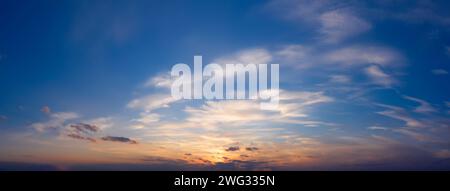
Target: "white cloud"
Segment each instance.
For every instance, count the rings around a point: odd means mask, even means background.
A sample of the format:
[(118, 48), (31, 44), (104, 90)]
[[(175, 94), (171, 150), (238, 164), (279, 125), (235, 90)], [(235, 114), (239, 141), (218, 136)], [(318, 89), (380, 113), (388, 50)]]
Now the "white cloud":
[(128, 103), (127, 107), (134, 109), (142, 109), (148, 112), (161, 108), (164, 108), (169, 107), (170, 104), (179, 100), (174, 98), (169, 94), (151, 94), (146, 96), (139, 98), (133, 100)]
[(268, 8), (274, 11), (282, 17), (286, 19), (296, 21), (313, 22), (321, 12), (328, 9), (333, 3), (332, 1), (326, 0), (311, 1), (303, 0), (272, 0), (267, 4), (267, 8)]
[(58, 128), (63, 127), (66, 121), (74, 119), (79, 118), (79, 115), (75, 113), (71, 112), (61, 112), (57, 113), (54, 113), (50, 115), (50, 119), (48, 121), (39, 123), (33, 123), (31, 126), (31, 127), (40, 132), (42, 132), (50, 128)]
[(373, 130), (387, 130), (387, 128), (386, 127), (376, 126), (371, 126), (366, 129)]
[(347, 83), (351, 82), (351, 78), (349, 76), (343, 75), (333, 75), (331, 76), (330, 77), (329, 82), (334, 83)]
[(140, 129), (148, 127), (153, 124), (160, 121), (161, 115), (156, 113), (152, 113), (142, 112), (138, 118), (132, 120), (132, 121), (137, 123), (131, 126), (135, 129)]
[(282, 59), (280, 60), (285, 60), (291, 62), (295, 61), (299, 61), (303, 60), (309, 56), (310, 52), (310, 48), (307, 47), (302, 45), (286, 45), (288, 46), (283, 46), (280, 50), (276, 51), (275, 54), (276, 55)]
[(394, 50), (389, 48), (376, 46), (350, 46), (333, 51), (329, 52), (330, 53), (325, 54), (325, 62), (332, 64), (338, 64), (346, 66), (363, 65), (372, 64), (376, 64), (382, 66), (392, 66), (401, 64), (401, 56)]
[(416, 132), (411, 130), (405, 129), (397, 129), (392, 131), (397, 132), (408, 136), (418, 141), (429, 141), (433, 139), (428, 136), (421, 133)]
[(418, 128), (425, 127), (425, 125), (424, 123), (409, 116), (406, 111), (402, 108), (394, 106), (387, 105), (381, 104), (376, 104), (379, 106), (385, 108), (389, 109), (388, 110), (382, 111), (377, 113), (384, 116), (399, 120), (405, 122), (405, 123), (407, 127)]
[(447, 75), (448, 73), (446, 70), (442, 69), (433, 69), (431, 72), (435, 75)]
[(87, 124), (94, 125), (97, 127), (101, 130), (103, 130), (112, 127), (114, 125), (113, 118), (109, 117), (101, 117), (97, 118), (86, 121)]
[(169, 72), (161, 74), (160, 74), (153, 77), (148, 80), (147, 81), (144, 85), (146, 87), (159, 87), (163, 88), (170, 89), (172, 84), (174, 80), (171, 76)]
[(272, 62), (272, 57), (271, 53), (267, 50), (262, 48), (256, 48), (252, 49), (249, 49), (243, 50), (229, 56), (222, 57), (214, 60), (212, 63), (221, 64), (219, 65), (234, 64), (269, 64), (271, 60)]
[(309, 120), (306, 118), (308, 115), (307, 110), (314, 105), (333, 101), (333, 99), (323, 94), (323, 92), (304, 92), (286, 91), (280, 90), (280, 102), (278, 108), (273, 110), (261, 110), (257, 100), (237, 100), (211, 101), (207, 102), (199, 108), (187, 107), (186, 111), (189, 115), (186, 120), (192, 122), (199, 124), (203, 124), (207, 126), (216, 126), (221, 123), (230, 124), (228, 123), (252, 124), (256, 122), (266, 122), (293, 123), (308, 126), (314, 126), (322, 124), (327, 124), (317, 121)]
[(347, 38), (360, 34), (369, 30), (372, 28), (371, 24), (363, 19), (355, 16), (343, 10), (334, 10), (332, 11), (326, 12), (320, 15), (319, 19), (321, 26), (319, 31), (323, 36), (323, 41), (330, 43), (334, 43), (339, 42)]
[(435, 112), (437, 111), (433, 106), (432, 108), (431, 104), (423, 100), (416, 98), (408, 96), (403, 96), (403, 98), (419, 103), (419, 105), (414, 111), (418, 113), (426, 113)]
[(389, 87), (396, 83), (395, 79), (394, 79), (390, 76), (381, 70), (381, 68), (375, 65), (373, 65), (366, 68), (365, 69), (365, 73), (371, 78), (373, 83), (379, 85), (386, 87)]
[(313, 1), (299, 0), (283, 0), (279, 1), (272, 1), (267, 4), (268, 8), (275, 11), (279, 16), (295, 23), (304, 24), (317, 30), (321, 36), (321, 41), (328, 43), (336, 43), (370, 30), (372, 26), (368, 21), (358, 16), (357, 11), (353, 10), (354, 6), (344, 2), (328, 0)]

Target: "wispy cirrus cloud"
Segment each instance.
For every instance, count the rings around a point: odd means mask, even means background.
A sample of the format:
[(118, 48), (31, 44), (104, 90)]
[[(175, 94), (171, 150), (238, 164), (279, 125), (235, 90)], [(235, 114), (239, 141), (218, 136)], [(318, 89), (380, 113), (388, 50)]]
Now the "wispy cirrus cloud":
[(352, 81), (350, 77), (346, 75), (331, 75), (329, 81), (331, 83), (351, 83), (351, 81)]
[(322, 92), (297, 92), (282, 90), (280, 92), (280, 102), (278, 108), (273, 110), (261, 110), (257, 101), (253, 100), (212, 101), (208, 101), (200, 107), (187, 107), (185, 111), (188, 113), (187, 121), (196, 123), (200, 126), (203, 124), (209, 127), (211, 126), (216, 127), (220, 124), (225, 122), (230, 123), (236, 123), (240, 125), (251, 124), (265, 122), (286, 123), (290, 123), (308, 126), (325, 125), (328, 123), (308, 119), (307, 110), (316, 105), (334, 101), (331, 97), (327, 96)]
[(446, 70), (442, 69), (434, 69), (430, 71), (432, 72), (431, 73), (435, 75), (447, 75), (448, 73)]
[(380, 126), (371, 126), (366, 129), (373, 130), (387, 130), (388, 128)]
[(414, 112), (420, 113), (424, 113), (437, 112), (437, 108), (436, 110), (431, 104), (424, 100), (409, 96), (404, 96), (402, 97), (408, 100), (413, 101), (417, 103), (419, 103), (419, 107), (418, 105), (414, 110)]
[(391, 77), (391, 76), (387, 74), (379, 67), (375, 65), (373, 65), (366, 68), (365, 67), (365, 72), (372, 81), (375, 84), (380, 85), (386, 87), (390, 87), (397, 82)]
[(441, 136), (443, 132), (448, 132), (449, 125), (447, 125), (448, 119), (442, 116), (442, 113), (426, 101), (411, 96), (401, 95), (402, 98), (409, 101), (412, 101), (419, 104), (418, 106), (412, 108), (408, 107), (404, 107), (380, 104), (375, 104), (378, 106), (387, 109), (376, 113), (390, 118), (398, 120), (403, 122), (405, 124), (399, 125), (388, 125), (389, 127), (379, 127), (377, 126), (369, 127), (369, 129), (374, 130), (389, 130), (393, 132), (401, 134), (411, 138), (416, 141), (423, 142), (427, 142), (428, 144), (432, 144), (438, 147), (442, 144), (447, 144), (445, 139)]
[(308, 26), (315, 29), (320, 35), (318, 38), (323, 42), (328, 43), (337, 43), (368, 31), (372, 28), (372, 24), (364, 18), (360, 16), (355, 5), (347, 2), (328, 0), (315, 1), (315, 2), (299, 0), (283, 0), (275, 1), (270, 1), (266, 6), (269, 9), (273, 11), (281, 17), (295, 23)]
[(59, 112), (57, 113), (53, 113), (50, 115), (50, 119), (48, 121), (44, 122), (35, 123), (31, 124), (31, 127), (35, 129), (36, 131), (41, 132), (45, 131), (47, 129), (56, 128), (60, 128), (64, 126), (64, 125), (67, 121), (79, 118), (79, 116), (77, 113), (71, 112)]
[(382, 115), (395, 119), (399, 120), (404, 122), (407, 127), (417, 128), (424, 127), (425, 127), (425, 124), (424, 123), (413, 118), (408, 115), (406, 110), (402, 108), (394, 106), (386, 105), (382, 104), (378, 104), (378, 106), (388, 109), (383, 111), (377, 112), (378, 114)]
[(134, 109), (142, 109), (146, 111), (146, 112), (150, 112), (157, 109), (170, 107), (169, 106), (170, 104), (179, 100), (173, 97), (169, 94), (156, 93), (154, 94), (146, 95), (146, 96), (139, 98), (134, 99), (129, 102), (127, 106), (128, 107)]
[(322, 13), (319, 17), (320, 26), (319, 33), (323, 35), (323, 41), (329, 43), (335, 43), (370, 30), (372, 26), (369, 22), (353, 14), (350, 11), (343, 9), (339, 10), (334, 10)]
[(394, 49), (386, 47), (378, 46), (374, 46), (354, 45), (356, 46), (351, 46), (338, 49), (325, 54), (325, 61), (331, 64), (338, 64), (346, 66), (376, 64), (384, 67), (395, 66), (401, 65), (403, 63), (403, 59), (401, 55)]
[[(359, 78), (358, 82), (389, 88), (397, 85), (399, 82), (396, 78), (405, 62), (403, 56), (396, 50), (388, 47), (368, 45), (352, 45), (334, 48), (326, 48), (319, 46), (292, 45), (282, 46), (279, 50), (274, 50), (275, 60), (281, 63), (285, 66), (310, 72), (320, 73), (310, 77), (317, 77), (317, 75), (329, 76), (328, 83), (333, 83), (335, 88), (337, 84), (342, 84), (350, 85), (351, 78)], [(358, 76), (360, 73), (365, 74), (366, 79), (362, 79)], [(322, 67), (328, 67), (325, 69)]]

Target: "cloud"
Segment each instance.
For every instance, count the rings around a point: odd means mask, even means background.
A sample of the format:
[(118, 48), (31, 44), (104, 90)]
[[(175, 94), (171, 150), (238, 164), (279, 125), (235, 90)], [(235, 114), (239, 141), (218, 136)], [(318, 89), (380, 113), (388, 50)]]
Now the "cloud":
[(179, 100), (179, 99), (174, 98), (169, 94), (163, 94), (159, 93), (157, 94), (153, 94), (145, 96), (140, 98), (134, 99), (128, 103), (127, 107), (134, 109), (142, 109), (146, 111), (146, 112), (150, 112), (157, 109), (170, 107), (169, 106), (170, 104), (175, 102)]
[(374, 84), (380, 85), (386, 87), (390, 87), (397, 82), (392, 78), (392, 77), (381, 70), (381, 68), (375, 65), (373, 65), (366, 68), (365, 67), (365, 72), (371, 79)]
[(334, 83), (349, 83), (351, 82), (351, 78), (345, 75), (334, 75), (330, 76), (329, 82)]
[(248, 151), (256, 151), (260, 149), (256, 147), (255, 147), (246, 147), (245, 149)]
[(62, 128), (66, 121), (74, 119), (79, 118), (79, 115), (75, 113), (71, 112), (60, 112), (58, 113), (53, 113), (50, 115), (50, 119), (48, 121), (39, 123), (34, 123), (30, 126), (39, 132), (42, 132), (47, 129), (54, 128)]
[(121, 142), (124, 143), (137, 144), (138, 142), (129, 138), (123, 137), (110, 136), (107, 136), (100, 138), (104, 141)]
[(94, 125), (82, 123), (78, 123), (76, 124), (71, 124), (70, 127), (75, 130), (79, 132), (87, 133), (91, 132), (95, 132), (99, 131), (99, 127), (98, 127)]
[(60, 129), (60, 135), (62, 135), (75, 139), (82, 140), (86, 140), (92, 142), (96, 142), (96, 140), (95, 135), (101, 131), (102, 130), (110, 126), (110, 118), (97, 118), (95, 119), (89, 120), (86, 122), (72, 123), (74, 124), (66, 125), (64, 128)]
[(93, 138), (89, 137), (85, 137), (78, 134), (68, 134), (67, 136), (74, 139), (82, 140), (86, 140), (91, 142), (95, 142), (97, 141)]
[(279, 0), (277, 1), (273, 0), (266, 5), (269, 9), (274, 11), (277, 15), (290, 21), (301, 25), (310, 27), (316, 30), (321, 36), (321, 41), (328, 43), (336, 43), (368, 31), (372, 28), (372, 24), (365, 19), (360, 17), (353, 4), (347, 2), (327, 0), (316, 1), (296, 0)]
[(319, 17), (320, 26), (319, 33), (323, 35), (324, 42), (333, 43), (339, 42), (350, 37), (358, 35), (371, 29), (372, 25), (365, 20), (354, 15), (347, 11), (343, 10), (334, 10), (322, 13)]
[(160, 74), (156, 76), (149, 79), (144, 85), (146, 87), (158, 87), (163, 88), (170, 89), (172, 84), (174, 81), (174, 80), (171, 76), (169, 72), (161, 74)]
[(447, 75), (448, 73), (446, 70), (442, 69), (433, 69), (431, 72), (435, 75)]
[(366, 129), (373, 130), (387, 130), (387, 128), (386, 127), (376, 126), (371, 126)]
[(222, 124), (227, 123), (228, 127), (235, 125), (240, 126), (253, 125), (256, 123), (268, 122), (266, 123), (289, 123), (308, 126), (329, 125), (328, 123), (312, 120), (308, 120), (308, 116), (307, 111), (315, 105), (334, 101), (331, 97), (324, 95), (324, 92), (292, 91), (280, 90), (280, 101), (278, 108), (271, 110), (261, 110), (259, 106), (259, 101), (255, 100), (233, 100), (211, 101), (207, 101), (200, 107), (186, 107), (185, 111), (188, 115), (185, 121), (195, 123), (197, 127), (212, 128), (216, 128)]
[(275, 55), (283, 60), (285, 60), (289, 62), (297, 61), (297, 62), (305, 59), (308, 58), (309, 54), (310, 54), (311, 48), (307, 47), (303, 45), (294, 44), (292, 45), (286, 45), (280, 48), (280, 50), (275, 51)]
[(4, 115), (0, 115), (0, 122), (3, 121), (7, 120), (8, 118)]
[(10, 162), (0, 161), (0, 169), (3, 171), (54, 171), (61, 170), (58, 166), (50, 164), (38, 163), (18, 162)]
[(257, 171), (268, 170), (270, 165), (267, 161), (245, 160), (240, 160), (236, 159), (234, 160), (229, 160), (222, 162), (216, 163), (213, 167), (214, 170), (253, 170)]
[(382, 66), (393, 66), (401, 64), (402, 58), (398, 52), (392, 49), (384, 47), (376, 46), (367, 46), (358, 45), (352, 46), (342, 48), (329, 52), (325, 54), (325, 62), (332, 64), (339, 64), (345, 66), (363, 65), (374, 64)]
[(99, 129), (97, 130), (103, 130), (112, 127), (114, 125), (113, 118), (111, 117), (98, 117), (100, 118), (96, 118), (89, 120), (88, 120), (84, 123), (90, 124), (91, 126), (95, 126)]
[(51, 111), (50, 107), (46, 106), (45, 106), (41, 108), (41, 112), (45, 113), (46, 114), (52, 113), (51, 112)]
[(139, 117), (132, 120), (133, 122), (137, 122), (135, 123), (137, 124), (133, 125), (134, 129), (141, 129), (153, 124), (160, 121), (161, 114), (153, 113), (141, 112)]
[(440, 150), (434, 153), (434, 155), (438, 158), (450, 158), (450, 150), (446, 149), (442, 149), (444, 150)]
[(385, 68), (390, 68), (395, 69), (403, 65), (405, 60), (401, 54), (396, 50), (388, 47), (376, 45), (365, 45), (361, 44), (353, 45), (348, 45), (336, 48), (330, 48), (322, 46), (312, 45), (309, 46), (305, 45), (298, 45), (293, 44), (284, 46), (273, 51), (274, 61), (285, 65), (300, 69), (316, 69), (318, 68), (323, 69), (324, 65), (333, 65), (336, 67), (330, 68), (340, 71), (349, 71), (350, 69), (354, 69), (358, 70), (361, 66), (367, 66), (376, 65)]
[(428, 136), (423, 134), (424, 133), (419, 133), (412, 130), (404, 129), (397, 129), (392, 131), (397, 132), (408, 136), (418, 141), (430, 141), (434, 140), (432, 138)]
[(431, 104), (423, 100), (416, 98), (408, 96), (403, 96), (403, 98), (419, 103), (419, 105), (414, 111), (418, 113), (424, 113), (437, 112), (437, 111), (433, 106), (432, 108)]
[(418, 1), (411, 4), (404, 4), (400, 6), (406, 7), (404, 11), (394, 11), (387, 13), (391, 18), (401, 20), (406, 22), (419, 24), (426, 23), (444, 26), (450, 26), (450, 17), (446, 14), (445, 6), (440, 6), (436, 4), (432, 1)]
[(239, 51), (238, 52), (231, 55), (222, 57), (216, 59), (211, 63), (221, 64), (219, 65), (234, 64), (269, 64), (272, 60), (273, 59), (272, 55), (268, 50), (261, 48), (254, 48), (252, 49), (247, 49)]
[[(368, 84), (380, 86), (388, 88), (398, 84), (398, 80), (395, 78), (395, 74), (399, 73), (399, 68), (404, 65), (405, 58), (396, 50), (388, 47), (373, 45), (350, 45), (336, 48), (332, 48), (321, 46), (289, 45), (283, 46), (279, 49), (274, 51), (274, 61), (283, 65), (304, 71), (303, 75), (306, 81), (317, 78), (324, 79), (319, 76), (330, 76), (327, 84), (337, 88), (337, 84), (346, 85), (358, 85), (354, 82), (365, 82), (358, 76), (362, 71), (367, 77)], [(357, 78), (360, 80), (352, 82), (352, 78)], [(337, 75), (329, 75), (332, 73), (340, 73)], [(328, 67), (332, 65), (334, 67)]]
[(240, 147), (238, 146), (230, 146), (232, 147), (228, 147), (228, 148), (224, 150), (230, 152), (235, 151), (239, 151), (240, 149)]
[(405, 122), (406, 126), (416, 128), (425, 127), (425, 124), (422, 122), (411, 117), (407, 115), (407, 113), (404, 109), (399, 107), (386, 105), (380, 104), (377, 105), (386, 108), (388, 108), (388, 110), (377, 112), (378, 114), (382, 115), (395, 119)]

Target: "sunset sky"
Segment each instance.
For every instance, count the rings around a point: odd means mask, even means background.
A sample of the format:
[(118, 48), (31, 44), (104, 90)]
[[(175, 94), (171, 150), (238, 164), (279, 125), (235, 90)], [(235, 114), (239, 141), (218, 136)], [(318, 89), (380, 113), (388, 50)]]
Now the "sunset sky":
[[(356, 170), (450, 170), (450, 1), (396, 1), (272, 0), (218, 0), (165, 0), (143, 1), (44, 0), (38, 1), (2, 0), (0, 7), (0, 170)], [(280, 64), (280, 104), (277, 110), (260, 110), (259, 100), (178, 100), (172, 98), (170, 90), (173, 79), (169, 74), (173, 64), (184, 63), (192, 66), (196, 55), (203, 55), (203, 63)]]

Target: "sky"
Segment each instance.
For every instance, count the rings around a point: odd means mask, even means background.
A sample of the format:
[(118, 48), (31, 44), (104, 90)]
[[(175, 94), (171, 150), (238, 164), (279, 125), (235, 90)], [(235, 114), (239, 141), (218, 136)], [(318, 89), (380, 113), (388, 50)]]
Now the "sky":
[[(0, 1), (0, 169), (5, 170), (450, 170), (450, 1), (392, 1), (278, 0), (218, 1), (196, 0), (112, 1), (72, 0), (14, 1)], [(180, 100), (172, 98), (170, 88), (174, 79), (169, 75), (173, 64), (182, 63), (192, 66), (196, 55), (202, 55), (203, 63), (280, 64), (280, 103), (276, 110), (260, 110), (258, 100)]]

